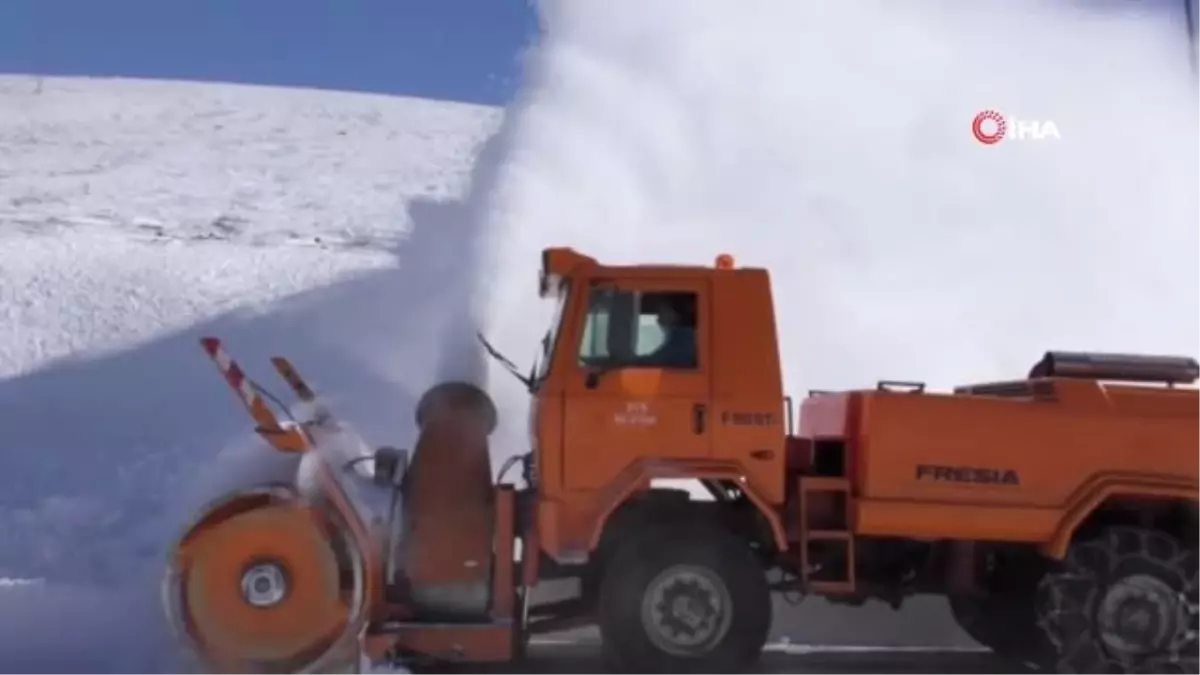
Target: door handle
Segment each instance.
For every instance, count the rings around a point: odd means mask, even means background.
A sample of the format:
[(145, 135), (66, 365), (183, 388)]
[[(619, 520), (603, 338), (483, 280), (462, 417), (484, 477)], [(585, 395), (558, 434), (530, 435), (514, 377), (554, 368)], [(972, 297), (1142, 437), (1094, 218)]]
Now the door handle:
[(698, 403), (693, 406), (693, 419), (694, 433), (699, 435), (705, 433), (706, 421), (706, 415), (707, 409), (705, 404)]

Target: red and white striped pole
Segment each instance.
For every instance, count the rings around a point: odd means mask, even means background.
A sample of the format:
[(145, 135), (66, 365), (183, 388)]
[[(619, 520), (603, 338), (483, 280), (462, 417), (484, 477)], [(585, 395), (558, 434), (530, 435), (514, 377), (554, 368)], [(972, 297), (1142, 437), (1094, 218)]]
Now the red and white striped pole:
[(276, 417), (237, 362), (232, 359), (224, 349), (220, 340), (214, 337), (203, 337), (201, 341), (202, 347), (216, 365), (227, 383), (235, 392), (244, 404), (257, 426), (256, 431), (277, 449), (287, 452), (297, 452), (307, 450), (309, 446), (303, 434), (297, 429), (284, 429)]

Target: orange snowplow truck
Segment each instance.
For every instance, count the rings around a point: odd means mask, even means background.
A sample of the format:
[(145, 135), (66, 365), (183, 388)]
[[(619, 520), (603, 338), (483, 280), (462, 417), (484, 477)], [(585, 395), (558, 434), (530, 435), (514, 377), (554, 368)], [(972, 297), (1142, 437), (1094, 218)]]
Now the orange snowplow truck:
[[(568, 248), (543, 252), (539, 294), (556, 307), (537, 366), (527, 375), (514, 371), (531, 392), (530, 445), (495, 471), (487, 440), (499, 421), (489, 395), (469, 383), (444, 382), (427, 391), (415, 411), (419, 434), (411, 451), (368, 446), (327, 410), (286, 359), (273, 363), (311, 414), (301, 421), (281, 423), (253, 383), (213, 338), (204, 346), (271, 446), (299, 457), (296, 480), (231, 495), (200, 514), (173, 550), (165, 588), (166, 608), (183, 641), (212, 669), (239, 672), (291, 672), (353, 667), (364, 662), (510, 661), (521, 658), (532, 635), (597, 623), (608, 665), (633, 672), (736, 671), (750, 667), (765, 645), (772, 618), (772, 593), (811, 594), (849, 605), (877, 599), (898, 606), (914, 594), (943, 594), (964, 630), (1002, 657), (1064, 672), (1197, 672), (1198, 397), (1198, 361), (1185, 357), (1048, 352), (1025, 377), (931, 393), (921, 383), (885, 382), (863, 390), (811, 393), (795, 408), (785, 396), (769, 273), (737, 266), (724, 254), (714, 266), (608, 266)], [(535, 590), (541, 580), (577, 577), (578, 595), (551, 601)]]

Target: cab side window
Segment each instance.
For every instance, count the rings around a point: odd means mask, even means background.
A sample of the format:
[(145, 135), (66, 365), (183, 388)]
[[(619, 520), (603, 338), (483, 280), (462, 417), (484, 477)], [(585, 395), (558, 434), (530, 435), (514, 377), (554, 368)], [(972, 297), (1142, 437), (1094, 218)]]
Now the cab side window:
[(625, 367), (655, 367), (673, 369), (693, 370), (699, 368), (697, 342), (697, 295), (693, 292), (648, 292), (624, 291), (612, 287), (598, 286), (592, 290), (579, 353), (579, 364), (588, 367), (616, 368)]

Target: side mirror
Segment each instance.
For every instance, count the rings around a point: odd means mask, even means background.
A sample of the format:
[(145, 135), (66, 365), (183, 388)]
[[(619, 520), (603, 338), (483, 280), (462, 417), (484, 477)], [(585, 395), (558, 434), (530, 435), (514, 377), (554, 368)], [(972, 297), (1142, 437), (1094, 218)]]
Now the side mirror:
[(603, 378), (615, 369), (606, 364), (603, 365), (594, 365), (588, 368), (586, 372), (584, 384), (587, 389), (595, 389)]
[(398, 485), (406, 472), (408, 461), (408, 451), (391, 447), (385, 446), (377, 449), (374, 454), (374, 467), (373, 480), (375, 484), (383, 487)]

